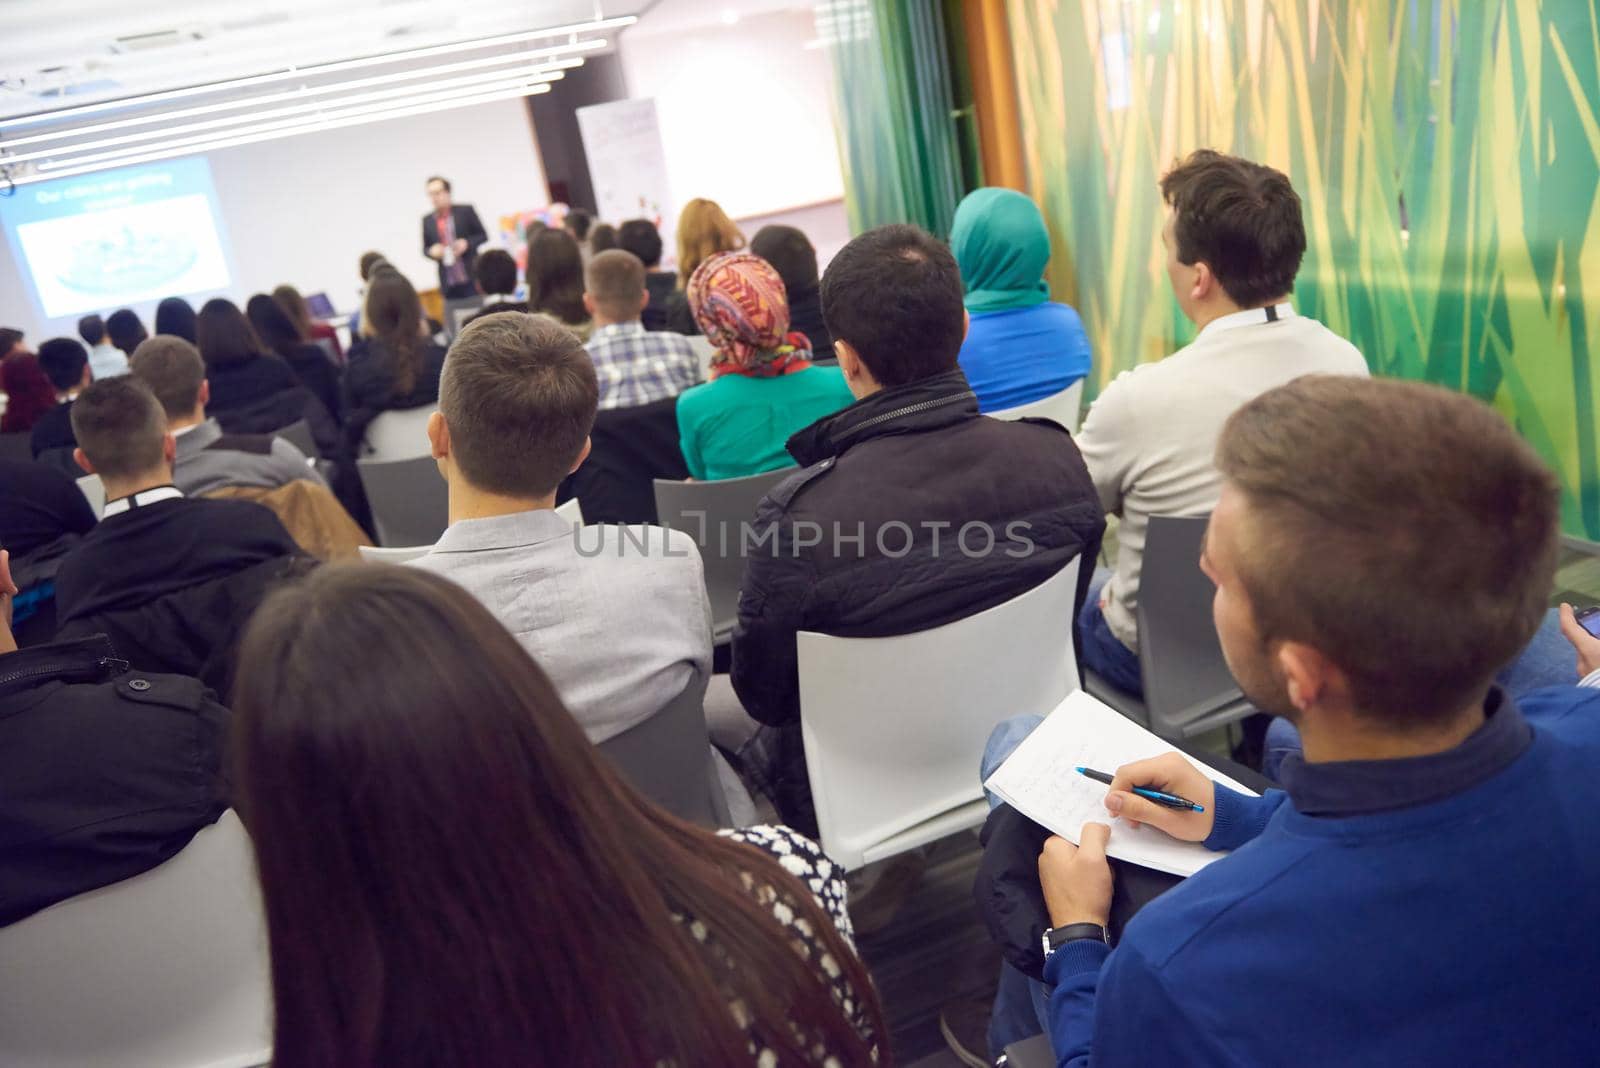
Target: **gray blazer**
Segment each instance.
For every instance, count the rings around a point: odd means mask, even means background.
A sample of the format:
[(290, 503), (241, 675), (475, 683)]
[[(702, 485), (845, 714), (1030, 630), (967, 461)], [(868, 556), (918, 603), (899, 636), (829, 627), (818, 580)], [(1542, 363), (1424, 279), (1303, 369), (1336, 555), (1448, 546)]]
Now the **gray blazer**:
[(709, 679), (712, 663), (712, 622), (698, 549), (689, 534), (654, 526), (574, 526), (548, 509), (453, 523), (428, 553), (410, 563), (452, 580), (479, 599), (510, 630), (551, 679), (562, 699), (593, 742), (600, 743), (659, 711), (691, 683)]

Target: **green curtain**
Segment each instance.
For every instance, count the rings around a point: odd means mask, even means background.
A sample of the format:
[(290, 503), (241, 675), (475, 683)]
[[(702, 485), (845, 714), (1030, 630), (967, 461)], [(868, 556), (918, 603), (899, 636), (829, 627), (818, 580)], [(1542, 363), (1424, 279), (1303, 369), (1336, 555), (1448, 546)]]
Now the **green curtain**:
[(849, 217), (854, 232), (891, 222), (913, 222), (942, 237), (948, 234), (956, 205), (972, 178), (963, 174), (963, 147), (960, 125), (965, 120), (956, 107), (945, 5), (939, 0), (837, 0), (816, 5), (818, 29), (830, 49), (835, 73), (836, 117)]

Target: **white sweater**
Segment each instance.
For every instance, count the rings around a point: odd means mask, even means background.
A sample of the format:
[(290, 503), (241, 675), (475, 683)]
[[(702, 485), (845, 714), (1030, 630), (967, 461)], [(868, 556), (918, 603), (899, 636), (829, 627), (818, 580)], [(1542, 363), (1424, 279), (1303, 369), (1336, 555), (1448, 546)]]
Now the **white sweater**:
[(1353, 345), (1314, 320), (1296, 315), (1291, 305), (1285, 302), (1275, 307), (1276, 321), (1268, 320), (1268, 309), (1253, 309), (1223, 316), (1206, 325), (1191, 344), (1157, 363), (1145, 364), (1119, 375), (1094, 403), (1076, 440), (1107, 512), (1121, 516), (1115, 572), (1101, 596), (1108, 628), (1129, 650), (1137, 650), (1136, 604), (1148, 517), (1155, 515), (1195, 516), (1208, 514), (1218, 502), (1221, 481), (1212, 459), (1222, 426), (1233, 412), (1258, 395), (1308, 373), (1368, 375), (1366, 360)]

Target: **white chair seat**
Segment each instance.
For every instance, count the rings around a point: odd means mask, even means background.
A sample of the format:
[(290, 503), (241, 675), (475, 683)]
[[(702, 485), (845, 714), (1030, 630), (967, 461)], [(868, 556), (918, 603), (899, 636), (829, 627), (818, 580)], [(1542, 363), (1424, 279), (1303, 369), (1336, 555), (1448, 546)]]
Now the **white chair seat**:
[(1079, 425), (1082, 395), (1084, 386), (1081, 379), (1066, 389), (1045, 398), (1009, 409), (988, 413), (994, 418), (1005, 420), (1015, 420), (1025, 418), (1047, 418), (1059, 423), (1075, 434)]
[(802, 631), (797, 638), (803, 740), (823, 848), (848, 869), (886, 858), (982, 823), (986, 810), (977, 768), (990, 730), (1003, 719), (1025, 713), (1046, 714), (1079, 685), (1072, 633), (1079, 561), (1075, 560), (1045, 582), (1003, 604), (952, 623), (915, 634), (880, 638), (843, 638)]
[(271, 990), (264, 918), (249, 837), (235, 814), (228, 810), (214, 826), (203, 828), (177, 856), (146, 873), (67, 900), (0, 930), (0, 972), (5, 978), (0, 1004), (0, 1064), (22, 1068), (239, 1068), (266, 1064), (271, 1058)]
[(429, 418), (438, 406), (431, 404), (414, 408), (383, 411), (367, 425), (364, 439), (365, 447), (361, 458), (376, 461), (389, 461), (409, 459), (430, 455), (431, 448), (426, 429)]
[(106, 493), (104, 485), (99, 475), (95, 474), (89, 474), (76, 479), (76, 483), (86, 499), (97, 519), (102, 517), (106, 503)]

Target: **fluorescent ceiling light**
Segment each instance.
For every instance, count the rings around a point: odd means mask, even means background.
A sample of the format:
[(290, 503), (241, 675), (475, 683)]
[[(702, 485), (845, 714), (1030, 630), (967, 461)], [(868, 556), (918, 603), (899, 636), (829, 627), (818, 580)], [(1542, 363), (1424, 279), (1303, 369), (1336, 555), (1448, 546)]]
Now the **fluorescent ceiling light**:
[(638, 20), (632, 15), (499, 35), (440, 45), (307, 66), (302, 68), (292, 67), (263, 74), (121, 98), (6, 119), (5, 124), (13, 127), (63, 121), (69, 118), (111, 110), (293, 79), (313, 78), (337, 72), (519, 43), (532, 40), (629, 26)]
[(42, 169), (63, 165), (75, 154), (147, 141), (173, 138), (192, 133), (258, 124), (275, 118), (321, 112), (332, 113), (353, 105), (406, 98), (414, 99), (421, 95), (495, 83), (496, 87), (504, 87), (513, 80), (519, 84), (554, 81), (563, 76), (561, 71), (548, 72), (537, 67), (521, 71), (496, 70), (457, 78), (345, 96), (330, 100), (316, 100), (283, 107), (126, 134), (70, 145), (44, 148), (12, 156), (0, 156), (0, 164), (15, 164), (40, 159), (59, 161), (40, 165)]
[(297, 129), (323, 121), (376, 114), (413, 104), (472, 96), (484, 93), (538, 85), (548, 92), (548, 85), (534, 77), (520, 74), (513, 77), (502, 76), (492, 84), (480, 84), (441, 91), (417, 91), (400, 100), (389, 100), (345, 108), (329, 109), (316, 116), (299, 116), (256, 124), (242, 130), (218, 131), (192, 136), (175, 138), (133, 149), (116, 149), (39, 163), (37, 169), (42, 172), (85, 164), (116, 165), (117, 160), (127, 155), (170, 148), (188, 148), (197, 151), (219, 138), (270, 130)]
[(69, 167), (15, 178), (12, 184), (19, 186), (96, 172), (114, 168), (292, 136), (441, 111), (549, 92), (550, 86), (542, 83), (526, 87), (426, 103), (419, 103), (380, 114), (314, 122), (282, 130), (248, 132), (202, 144), (178, 147), (153, 146), (147, 151), (125, 156), (103, 163)]
[(572, 69), (583, 64), (582, 58), (556, 58), (570, 53), (591, 51), (608, 45), (604, 38), (593, 38), (556, 46), (431, 66), (393, 73), (230, 100), (114, 120), (10, 139), (0, 139), (0, 151), (36, 144), (215, 113), (222, 111), (269, 104), (470, 70), (509, 65), (543, 57), (553, 57), (539, 64), (541, 69), (552, 70)]

